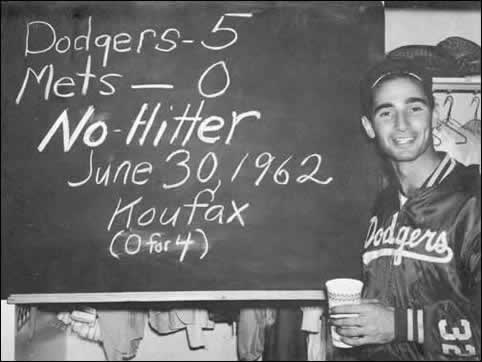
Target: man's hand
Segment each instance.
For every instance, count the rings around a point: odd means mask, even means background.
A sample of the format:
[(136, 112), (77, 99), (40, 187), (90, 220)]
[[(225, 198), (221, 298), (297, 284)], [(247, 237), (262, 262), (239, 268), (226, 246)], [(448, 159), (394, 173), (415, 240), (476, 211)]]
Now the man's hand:
[(336, 327), (336, 331), (340, 334), (342, 342), (352, 346), (358, 346), (368, 344), (381, 344), (388, 343), (394, 340), (395, 336), (395, 321), (393, 308), (384, 306), (376, 300), (362, 300), (360, 304), (344, 305), (333, 307), (330, 311), (330, 315), (351, 313), (359, 315), (345, 318), (331, 318), (331, 323)]

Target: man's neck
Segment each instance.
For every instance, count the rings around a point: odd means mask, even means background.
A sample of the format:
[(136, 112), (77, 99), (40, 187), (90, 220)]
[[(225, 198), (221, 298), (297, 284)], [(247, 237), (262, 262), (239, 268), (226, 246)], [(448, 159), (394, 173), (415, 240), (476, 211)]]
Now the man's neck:
[(392, 166), (401, 188), (402, 192), (409, 197), (418, 189), (423, 185), (426, 180), (438, 166), (442, 160), (442, 156), (434, 151), (420, 156), (417, 160), (405, 162), (392, 162)]

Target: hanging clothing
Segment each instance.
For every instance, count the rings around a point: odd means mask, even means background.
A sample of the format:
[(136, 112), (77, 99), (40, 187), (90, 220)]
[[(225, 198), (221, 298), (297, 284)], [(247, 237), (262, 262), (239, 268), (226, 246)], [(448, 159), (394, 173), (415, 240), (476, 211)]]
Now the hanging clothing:
[(480, 142), (481, 134), (481, 120), (479, 119), (473, 119), (463, 125), (463, 128), (467, 130), (480, 139), (479, 140)]
[(307, 332), (307, 361), (321, 361), (326, 359), (326, 341), (324, 311), (324, 306), (311, 306), (307, 307), (302, 307), (303, 316), (301, 330)]
[(238, 349), (238, 356), (241, 361), (256, 361), (263, 355), (265, 340), (265, 331), (266, 327), (273, 325), (276, 319), (275, 310), (264, 308), (248, 308), (240, 310), (238, 329), (238, 337), (237, 341)]
[(450, 125), (458, 132), (456, 132), (443, 123), (433, 129), (434, 141), (435, 150), (445, 152), (462, 164), (468, 166), (473, 164), (480, 165), (481, 163), (481, 150), (480, 152), (481, 142), (480, 137), (478, 137), (462, 127), (452, 124)]
[(173, 309), (171, 310), (149, 310), (149, 325), (156, 331), (161, 334), (167, 334), (181, 330), (186, 329), (187, 338), (189, 346), (192, 349), (204, 347), (206, 345), (203, 334), (203, 329), (215, 329), (215, 323), (209, 319), (209, 314), (207, 310), (203, 309)]
[(297, 305), (292, 307), (281, 307), (277, 309), (277, 315), (276, 322), (270, 327), (266, 328), (265, 345), (263, 356), (263, 361), (305, 361), (307, 358), (307, 353), (306, 332), (301, 330), (302, 316), (302, 312)]
[(140, 342), (144, 336), (145, 320), (146, 313), (141, 310), (97, 310), (98, 320), (101, 332), (103, 347), (108, 361), (121, 361), (135, 356)]

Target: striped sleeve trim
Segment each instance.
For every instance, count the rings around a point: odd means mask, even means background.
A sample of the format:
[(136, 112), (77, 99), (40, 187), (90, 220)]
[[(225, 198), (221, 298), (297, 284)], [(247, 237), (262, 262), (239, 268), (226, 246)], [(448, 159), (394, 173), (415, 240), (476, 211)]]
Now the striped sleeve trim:
[(398, 341), (405, 341), (416, 342), (422, 344), (424, 343), (424, 314), (423, 309), (395, 309), (395, 339)]
[(423, 311), (424, 310), (420, 309), (418, 310), (417, 311), (417, 316), (416, 321), (417, 319), (417, 326), (416, 324), (417, 330), (417, 342), (421, 344), (425, 343), (424, 342), (424, 324)]
[(407, 340), (409, 341), (413, 341), (413, 329), (413, 311), (412, 309), (408, 309), (407, 312)]

